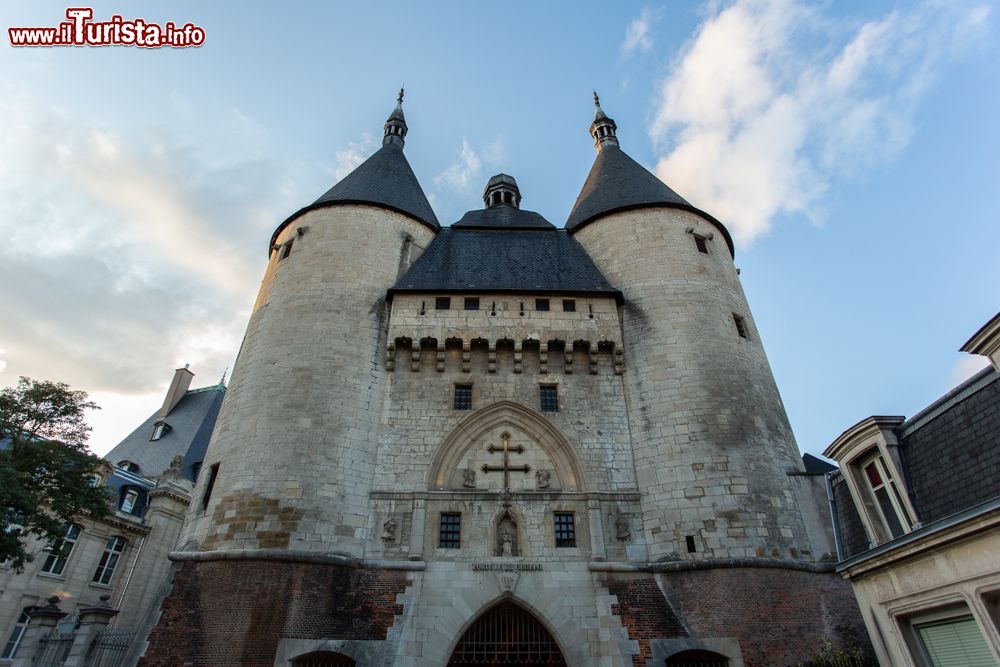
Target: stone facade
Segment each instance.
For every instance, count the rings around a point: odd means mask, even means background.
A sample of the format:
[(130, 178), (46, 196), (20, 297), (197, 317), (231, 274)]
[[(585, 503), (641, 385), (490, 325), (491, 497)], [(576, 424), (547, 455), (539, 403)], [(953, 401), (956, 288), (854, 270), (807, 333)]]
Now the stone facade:
[[(541, 664), (621, 666), (659, 664), (675, 653), (699, 648), (732, 666), (794, 664), (828, 641), (864, 642), (854, 598), (810, 542), (789, 476), (804, 471), (721, 227), (654, 190), (627, 211), (608, 211), (573, 230), (558, 230), (539, 215), (521, 211), (515, 179), (500, 174), (488, 183), (484, 208), (441, 232), (401, 153), (406, 126), (399, 106), (387, 123), (385, 147), (324, 196), (283, 223), (272, 242), (270, 260), (208, 453), (174, 560), (177, 568), (141, 665), (293, 665), (300, 656), (329, 651), (364, 665), (466, 665), (452, 654), (476, 621), (503, 602), (536, 619), (563, 658)], [(710, 615), (737, 590), (738, 606), (721, 622)], [(776, 618), (768, 642), (748, 618)], [(512, 640), (490, 647), (509, 658), (526, 647)], [(512, 258), (504, 243), (514, 238), (524, 251)]]

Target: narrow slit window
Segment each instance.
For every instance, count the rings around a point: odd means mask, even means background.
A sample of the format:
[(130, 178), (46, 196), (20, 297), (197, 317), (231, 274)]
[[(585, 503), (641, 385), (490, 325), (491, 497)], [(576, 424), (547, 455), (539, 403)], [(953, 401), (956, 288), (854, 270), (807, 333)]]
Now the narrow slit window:
[(461, 513), (441, 513), (440, 518), (439, 547), (456, 549), (460, 548), (461, 540)]
[(290, 256), (292, 250), (293, 240), (290, 240), (284, 244), (281, 251), (280, 258), (281, 260), (285, 259)]
[(470, 410), (472, 406), (472, 386), (467, 384), (455, 385), (454, 392), (454, 410)]
[(559, 410), (558, 403), (557, 385), (540, 385), (540, 409), (544, 412), (555, 412)]
[(739, 336), (745, 339), (748, 339), (748, 334), (746, 324), (744, 318), (734, 313), (733, 316), (734, 322)]
[(555, 539), (555, 547), (575, 547), (576, 543), (574, 514), (571, 512), (554, 512)]
[(480, 304), (480, 299), (477, 297), (466, 297), (464, 300), (464, 310), (471, 311), (479, 310)]
[(207, 509), (217, 479), (220, 463), (215, 463), (210, 468), (209, 477), (202, 500), (202, 508), (203, 510)]
[(694, 237), (697, 249), (701, 253), (705, 254), (709, 254), (707, 240), (705, 237), (695, 234)]
[(550, 311), (549, 305), (550, 307), (549, 299), (536, 299), (535, 303), (536, 311)]
[(562, 302), (563, 312), (576, 312), (576, 304), (575, 300), (571, 299), (563, 299)]
[(693, 535), (687, 535), (685, 539), (687, 551), (690, 553), (696, 553), (696, 545), (695, 540)]
[(450, 297), (436, 297), (435, 302), (435, 310), (450, 310)]

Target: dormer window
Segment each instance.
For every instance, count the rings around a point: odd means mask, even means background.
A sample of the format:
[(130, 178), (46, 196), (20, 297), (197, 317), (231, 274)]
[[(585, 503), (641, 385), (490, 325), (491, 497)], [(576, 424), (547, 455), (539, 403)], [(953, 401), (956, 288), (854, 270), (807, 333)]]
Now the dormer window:
[(136, 464), (127, 460), (123, 460), (118, 462), (117, 466), (119, 469), (138, 474), (140, 471), (140, 467)]
[(869, 496), (866, 503), (870, 512), (877, 514), (881, 521), (882, 527), (887, 530), (891, 538), (899, 537), (912, 529), (912, 522), (907, 515), (899, 488), (883, 456), (879, 453), (874, 453), (860, 464), (865, 483), (864, 487)]
[(155, 423), (150, 439), (151, 441), (155, 441), (161, 439), (166, 432), (171, 428), (166, 422), (160, 421)]
[(140, 495), (136, 489), (130, 489), (125, 492), (122, 498), (120, 509), (123, 512), (129, 514), (133, 513)]

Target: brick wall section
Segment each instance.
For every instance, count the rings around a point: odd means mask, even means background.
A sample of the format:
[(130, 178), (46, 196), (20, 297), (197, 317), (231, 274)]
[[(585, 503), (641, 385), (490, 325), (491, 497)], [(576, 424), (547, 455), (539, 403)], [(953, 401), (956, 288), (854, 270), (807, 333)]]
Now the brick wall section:
[(835, 475), (833, 482), (833, 492), (836, 506), (838, 523), (842, 547), (845, 559), (850, 558), (869, 549), (869, 541), (856, 506), (851, 495), (847, 484), (842, 475)]
[(988, 500), (998, 495), (997, 481), (1000, 477), (1000, 400), (1000, 379), (997, 379), (903, 438), (902, 448), (911, 490), (922, 522), (928, 523)]
[(282, 637), (383, 640), (396, 615), (403, 613), (402, 605), (396, 604), (396, 595), (404, 592), (408, 581), (404, 572), (380, 570), (358, 570), (327, 565), (252, 561), (218, 561), (184, 564), (174, 578), (172, 591), (163, 606), (160, 621), (149, 637), (150, 645), (139, 664), (145, 667), (211, 666), (216, 667), (271, 667), (277, 645)]
[(650, 638), (663, 638), (686, 637), (688, 634), (665, 598), (653, 577), (629, 580), (617, 579), (609, 579), (603, 583), (613, 595), (617, 596), (618, 604), (612, 605), (612, 613), (620, 616), (622, 624), (628, 631), (630, 639), (638, 641), (641, 653), (632, 657), (633, 665), (637, 667), (646, 665), (651, 656)]
[(849, 584), (836, 574), (820, 574), (783, 569), (733, 568), (681, 572), (659, 575), (674, 610), (694, 637), (717, 638), (738, 637), (746, 667), (765, 667), (790, 666), (809, 659), (811, 653), (820, 649), (820, 640), (829, 639), (839, 646), (858, 645), (870, 652), (870, 645), (860, 611)]

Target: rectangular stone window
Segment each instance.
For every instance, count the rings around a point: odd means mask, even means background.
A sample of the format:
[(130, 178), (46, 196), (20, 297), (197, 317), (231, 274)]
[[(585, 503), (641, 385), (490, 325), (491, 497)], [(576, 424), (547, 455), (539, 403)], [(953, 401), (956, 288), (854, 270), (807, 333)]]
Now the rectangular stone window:
[(478, 297), (465, 297), (464, 302), (464, 310), (471, 311), (479, 310), (480, 306), (480, 301)]
[(447, 548), (456, 549), (460, 548), (461, 540), (461, 513), (448, 513), (440, 514), (439, 545), (440, 548)]
[(571, 512), (554, 512), (555, 542), (555, 547), (575, 547), (576, 545), (574, 514)]
[(67, 524), (65, 533), (63, 538), (57, 540), (49, 545), (46, 550), (48, 554), (41, 570), (44, 573), (55, 575), (62, 575), (66, 565), (81, 531), (80, 527), (74, 524)]
[(111, 536), (107, 541), (104, 552), (93, 577), (92, 582), (104, 585), (110, 585), (111, 581), (125, 545), (125, 540), (117, 536)]
[(690, 553), (696, 553), (696, 546), (695, 539), (693, 535), (687, 535), (685, 538), (687, 551)]
[(293, 240), (289, 240), (289, 241), (285, 243), (282, 247), (280, 257), (281, 260), (285, 259), (290, 256), (292, 250)]
[(217, 478), (220, 464), (216, 463), (210, 467), (209, 476), (208, 480), (202, 500), (202, 510), (207, 509)]
[(699, 252), (705, 254), (709, 254), (706, 237), (701, 236), (697, 234), (694, 234), (695, 243), (697, 248)]
[(435, 302), (435, 310), (450, 310), (450, 297), (436, 297)]
[(549, 311), (550, 309), (549, 299), (544, 299), (540, 298), (535, 300), (535, 306), (536, 311)]
[(558, 401), (557, 385), (540, 385), (540, 410), (543, 412), (555, 412), (559, 410)]
[(472, 406), (472, 386), (468, 384), (456, 384), (454, 388), (454, 410), (470, 410)]
[(745, 339), (748, 339), (748, 333), (746, 325), (744, 318), (734, 313), (733, 312), (733, 317), (736, 328), (739, 336)]
[(16, 657), (17, 650), (23, 639), (31, 618), (23, 611), (18, 618), (11, 634), (0, 658), (7, 659), (12, 659)]
[(562, 302), (563, 312), (576, 312), (576, 304), (575, 300), (571, 299), (563, 299)]

